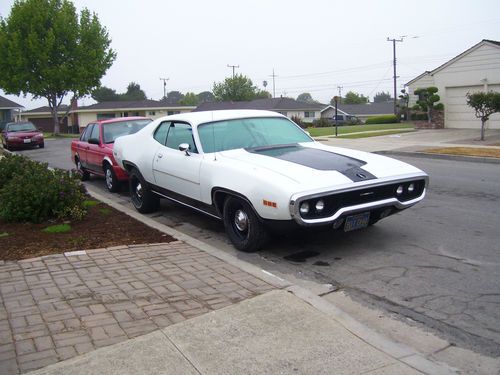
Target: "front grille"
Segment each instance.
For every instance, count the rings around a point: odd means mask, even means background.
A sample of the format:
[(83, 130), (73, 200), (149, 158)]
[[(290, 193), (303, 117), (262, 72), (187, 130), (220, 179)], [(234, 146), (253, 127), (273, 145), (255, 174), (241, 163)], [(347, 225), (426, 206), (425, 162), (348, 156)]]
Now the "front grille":
[[(392, 198), (396, 198), (402, 202), (406, 202), (422, 195), (425, 187), (425, 179), (417, 180), (372, 187), (367, 187), (356, 190), (348, 191), (339, 193), (335, 193), (312, 199), (302, 201), (299, 203), (308, 202), (310, 209), (307, 214), (300, 213), (303, 219), (315, 219), (333, 216), (338, 210), (344, 207), (352, 206)], [(316, 213), (315, 208), (316, 204), (319, 200), (323, 200), (325, 204), (325, 209), (320, 213)], [(399, 186), (403, 186), (403, 193), (399, 195), (396, 192)], [(411, 184), (415, 185), (413, 191), (409, 193), (408, 189)]]

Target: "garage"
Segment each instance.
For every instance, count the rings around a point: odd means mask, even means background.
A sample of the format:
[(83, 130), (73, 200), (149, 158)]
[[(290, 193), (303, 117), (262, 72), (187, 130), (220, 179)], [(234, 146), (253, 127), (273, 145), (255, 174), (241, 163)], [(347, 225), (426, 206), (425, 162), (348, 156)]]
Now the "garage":
[[(484, 91), (484, 86), (479, 86), (456, 87), (447, 87), (445, 95), (445, 124), (453, 124), (453, 128), (480, 128), (481, 123), (479, 119), (476, 117), (473, 109), (466, 104), (466, 96), (468, 92), (472, 93), (482, 91)], [(492, 115), (486, 125), (486, 129), (500, 129), (500, 114), (498, 113)], [(489, 85), (488, 90), (500, 92), (500, 85)]]

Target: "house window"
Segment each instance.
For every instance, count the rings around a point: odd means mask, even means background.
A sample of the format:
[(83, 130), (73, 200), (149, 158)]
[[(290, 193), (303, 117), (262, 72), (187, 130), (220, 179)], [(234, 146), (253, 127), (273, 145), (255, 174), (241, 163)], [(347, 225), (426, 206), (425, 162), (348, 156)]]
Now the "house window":
[(180, 114), (180, 111), (169, 111), (168, 110), (167, 115), (171, 115)]
[(307, 117), (311, 118), (314, 118), (315, 116), (315, 112), (313, 111), (305, 111), (304, 113), (304, 117), (309, 118)]
[(115, 114), (113, 113), (98, 113), (97, 116), (97, 120), (103, 120), (108, 119), (115, 118)]
[(155, 111), (148, 111), (147, 115), (150, 116), (155, 116), (156, 112), (155, 114)]

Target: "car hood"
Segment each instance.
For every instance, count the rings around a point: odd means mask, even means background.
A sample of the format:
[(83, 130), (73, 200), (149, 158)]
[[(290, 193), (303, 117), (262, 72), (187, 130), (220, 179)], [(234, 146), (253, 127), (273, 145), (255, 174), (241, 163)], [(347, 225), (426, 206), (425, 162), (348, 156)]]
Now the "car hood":
[(316, 142), (311, 143), (288, 145), (273, 147), (250, 149), (240, 149), (227, 151), (220, 153), (226, 158), (283, 176), (306, 189), (328, 187), (384, 178), (395, 177), (402, 175), (421, 172), (420, 170), (410, 165), (388, 157), (354, 150), (326, 146)]

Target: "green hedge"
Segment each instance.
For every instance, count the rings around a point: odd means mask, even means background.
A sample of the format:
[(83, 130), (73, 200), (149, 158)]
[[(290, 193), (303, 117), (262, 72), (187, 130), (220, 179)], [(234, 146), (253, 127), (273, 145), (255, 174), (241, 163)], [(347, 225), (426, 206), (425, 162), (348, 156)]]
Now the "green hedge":
[(380, 116), (375, 116), (369, 117), (366, 119), (365, 124), (378, 124), (395, 123), (399, 122), (399, 117), (396, 115), (378, 115)]
[(49, 170), (46, 163), (39, 163), (17, 155), (8, 155), (0, 160), (0, 218), (9, 222), (29, 222), (38, 223), (48, 219), (75, 220), (83, 218), (86, 212), (83, 206), (83, 202), (85, 198), (84, 189), (80, 182), (80, 176), (63, 170)]

